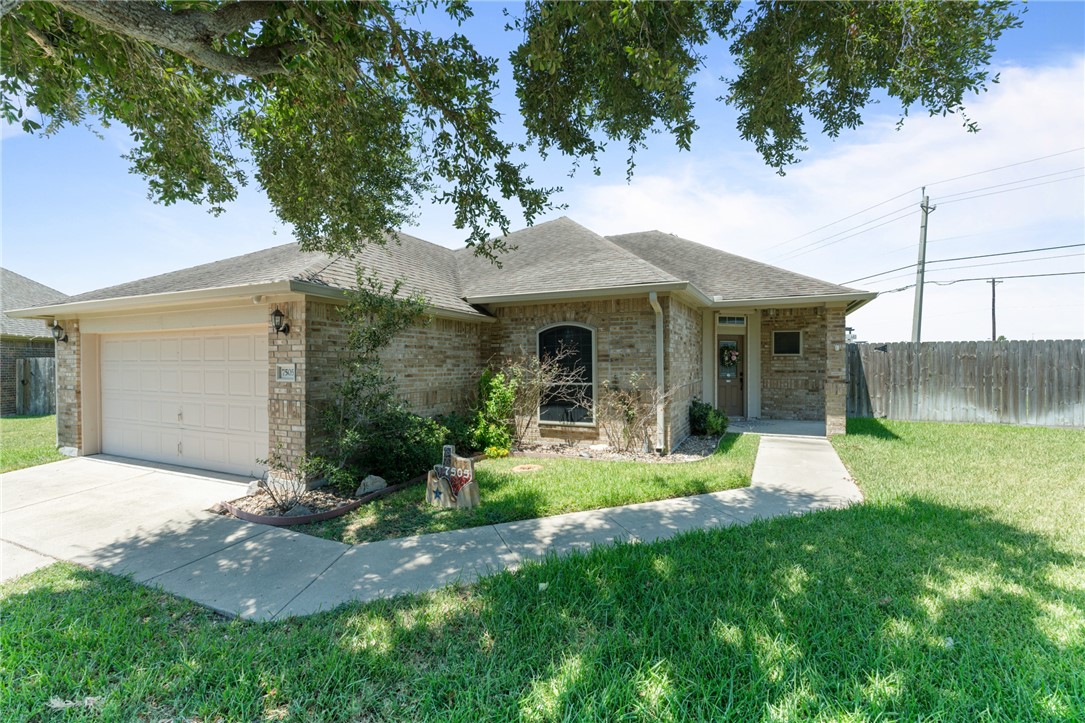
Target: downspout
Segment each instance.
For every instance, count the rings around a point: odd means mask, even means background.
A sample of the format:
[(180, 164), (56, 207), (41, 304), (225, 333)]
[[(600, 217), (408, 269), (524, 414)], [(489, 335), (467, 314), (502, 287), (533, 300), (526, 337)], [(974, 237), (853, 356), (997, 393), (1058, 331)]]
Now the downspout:
[(665, 434), (663, 401), (665, 396), (664, 361), (664, 339), (663, 312), (656, 292), (652, 291), (649, 295), (649, 302), (655, 313), (656, 325), (656, 381), (657, 393), (656, 416), (656, 451), (661, 454), (664, 450), (664, 438)]

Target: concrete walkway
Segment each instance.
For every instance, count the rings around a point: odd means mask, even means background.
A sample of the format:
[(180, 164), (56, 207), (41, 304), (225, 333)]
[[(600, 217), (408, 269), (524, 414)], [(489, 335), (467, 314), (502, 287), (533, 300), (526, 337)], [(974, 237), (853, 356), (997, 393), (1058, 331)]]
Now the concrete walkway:
[[(847, 506), (863, 499), (830, 444), (824, 438), (762, 437), (750, 488), (350, 546), (281, 529), (254, 525), (200, 511), (227, 495), (239, 496), (236, 485), (227, 480), (172, 479), (170, 472), (123, 464), (115, 480), (85, 491), (75, 490), (57, 498), (59, 480), (70, 482), (79, 465), (104, 464), (93, 459), (72, 460), (36, 468), (39, 485), (45, 473), (45, 492), (23, 491), (22, 479), (31, 480), (32, 469), (5, 475), (2, 523), (4, 579), (27, 568), (26, 557), (43, 564), (62, 558), (153, 585), (227, 614), (255, 620), (270, 620), (310, 614), (352, 601), (363, 601), (437, 588), (456, 581), (467, 581), (553, 553), (560, 555), (622, 540), (651, 542), (689, 530), (744, 524), (756, 519)], [(113, 511), (123, 508), (134, 487), (142, 497), (176, 505), (173, 513), (142, 510), (138, 526), (125, 516), (108, 524), (86, 524), (87, 495), (114, 496)], [(189, 512), (176, 510), (187, 501)], [(50, 511), (47, 525), (42, 512)]]

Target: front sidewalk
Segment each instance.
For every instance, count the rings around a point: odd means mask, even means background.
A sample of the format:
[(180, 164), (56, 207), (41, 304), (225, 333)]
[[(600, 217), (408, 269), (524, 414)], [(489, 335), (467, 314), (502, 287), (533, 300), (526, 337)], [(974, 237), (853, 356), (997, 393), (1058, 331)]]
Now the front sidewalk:
[[(207, 513), (186, 514), (163, 522), (160, 528), (117, 537), (101, 547), (54, 555), (158, 587), (224, 613), (254, 620), (274, 620), (330, 609), (347, 602), (364, 601), (433, 589), (458, 581), (465, 582), (551, 554), (561, 555), (619, 541), (650, 542), (689, 530), (729, 526), (782, 515), (845, 507), (863, 499), (830, 444), (824, 438), (762, 437), (750, 487), (688, 497), (354, 545), (317, 538), (279, 528), (267, 528)], [(16, 539), (23, 547), (49, 554), (49, 542), (29, 543), (24, 533)]]

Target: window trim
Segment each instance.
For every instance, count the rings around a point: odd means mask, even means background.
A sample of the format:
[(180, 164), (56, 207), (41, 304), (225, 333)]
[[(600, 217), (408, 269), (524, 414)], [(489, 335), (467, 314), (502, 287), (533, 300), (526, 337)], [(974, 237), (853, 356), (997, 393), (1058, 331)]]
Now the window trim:
[[(784, 329), (780, 330), (773, 330), (772, 349), (772, 355), (782, 357), (802, 357), (804, 352), (804, 347), (803, 334), (801, 329)], [(783, 333), (793, 333), (798, 335), (799, 343), (799, 348), (798, 352), (778, 352), (776, 343), (777, 335)]]
[(598, 378), (597, 329), (587, 324), (573, 321), (559, 321), (535, 329), (536, 353), (538, 359), (542, 360), (541, 347), (541, 334), (552, 329), (566, 326), (577, 327), (587, 330), (591, 336), (591, 357), (593, 374), (591, 384), (592, 422), (564, 422), (541, 419), (541, 407), (536, 409), (536, 422), (539, 426), (558, 427), (572, 427), (593, 428), (597, 427), (595, 411), (597, 404), (597, 391), (598, 385), (596, 379)]

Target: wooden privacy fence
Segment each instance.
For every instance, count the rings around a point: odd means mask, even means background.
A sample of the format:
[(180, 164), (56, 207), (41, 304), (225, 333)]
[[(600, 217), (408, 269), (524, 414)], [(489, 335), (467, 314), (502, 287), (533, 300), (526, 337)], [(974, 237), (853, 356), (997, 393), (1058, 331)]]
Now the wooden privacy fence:
[(19, 415), (42, 415), (55, 413), (55, 359), (51, 357), (35, 357), (15, 359), (15, 388), (16, 402), (15, 413)]
[(847, 344), (848, 416), (924, 421), (981, 422), (1070, 427), (1085, 427), (1085, 340), (1057, 340), (1053, 341), (933, 342), (917, 345), (907, 342), (884, 344)]

